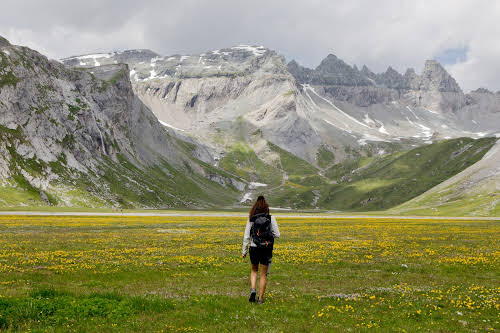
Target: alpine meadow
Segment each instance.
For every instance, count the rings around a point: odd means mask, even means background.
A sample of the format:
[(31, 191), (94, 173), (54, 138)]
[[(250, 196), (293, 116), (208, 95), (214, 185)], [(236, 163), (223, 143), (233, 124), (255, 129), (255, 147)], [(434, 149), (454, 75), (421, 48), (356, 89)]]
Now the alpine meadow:
[(246, 296), (248, 267), (238, 255), (245, 218), (234, 216), (221, 217), (215, 216), (149, 217), (1, 216), (0, 291), (1, 327), (8, 330), (31, 331), (106, 331), (131, 332), (142, 330), (159, 332), (180, 331), (310, 331), (317, 332), (373, 329), (383, 331), (495, 331), (499, 329), (500, 293), (498, 274), (500, 267), (500, 228), (498, 222), (490, 220), (358, 218), (278, 217), (283, 239), (276, 243), (267, 303), (261, 307), (249, 306)]
[(500, 49), (494, 46), (500, 33), (500, 6), (494, 2), (463, 0), (422, 1), (370, 0), (254, 1), (92, 1), (84, 2), (3, 0), (0, 6), (0, 332), (500, 332)]

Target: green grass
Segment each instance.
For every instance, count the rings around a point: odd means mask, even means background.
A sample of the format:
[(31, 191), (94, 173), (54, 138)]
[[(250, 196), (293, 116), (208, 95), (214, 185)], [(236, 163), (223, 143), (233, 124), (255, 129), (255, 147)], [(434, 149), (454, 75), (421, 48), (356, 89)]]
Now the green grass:
[[(350, 175), (352, 171), (367, 165), (371, 163), (375, 159), (370, 157), (363, 157), (365, 158), (353, 159), (348, 159), (341, 162), (332, 166), (325, 170), (325, 176), (333, 180), (338, 181), (342, 181), (342, 177)], [(391, 155), (391, 157), (398, 156), (396, 155)]]
[(337, 219), (297, 218), (277, 218), (282, 236), (276, 242), (264, 305), (259, 306), (248, 303), (250, 264), (240, 256), (244, 218), (236, 217), (40, 217), (0, 216), (0, 284), (0, 331), (66, 332), (206, 331), (211, 332), (230, 331), (319, 332), (375, 329), (382, 332), (451, 331), (496, 331), (500, 329), (497, 306), (500, 300), (498, 285), (500, 224), (496, 221), (445, 220)]
[(284, 186), (270, 191), (265, 193), (268, 200), (271, 206), (277, 207), (281, 207), (293, 209), (300, 209), (306, 207), (311, 207), (315, 196), (312, 188), (288, 181)]
[(472, 195), (451, 196), (445, 199), (442, 199), (451, 193), (445, 190), (445, 191), (432, 194), (418, 201), (409, 201), (392, 209), (390, 213), (405, 215), (425, 215), (448, 216), (500, 216), (500, 193), (479, 193)]
[[(99, 80), (97, 83), (96, 87), (99, 92), (103, 92), (107, 90), (108, 88), (113, 86), (117, 84), (120, 80), (124, 78), (125, 74), (125, 70), (121, 69), (120, 69), (108, 80)], [(82, 69), (86, 71), (88, 69)]]
[[(139, 207), (148, 207), (163, 208), (201, 206), (222, 205), (233, 200), (236, 195), (235, 189), (231, 187), (224, 187), (197, 174), (186, 164), (184, 170), (174, 167), (165, 161), (156, 166), (140, 168), (129, 162), (125, 157), (118, 155), (120, 163), (115, 163), (108, 159), (106, 166), (106, 172), (102, 179), (109, 184), (112, 193), (116, 195), (122, 207), (128, 208)], [(131, 183), (130, 178), (136, 181)]]
[(57, 330), (70, 325), (67, 318), (71, 318), (70, 323), (90, 321), (95, 321), (92, 326), (99, 325), (99, 321), (104, 322), (117, 322), (138, 314), (155, 314), (165, 312), (174, 308), (173, 301), (149, 297), (124, 297), (118, 294), (108, 293), (95, 293), (83, 296), (79, 296), (66, 292), (59, 292), (52, 288), (42, 289), (31, 292), (29, 297), (0, 299), (0, 307), (3, 311), (0, 317), (0, 328), (16, 327), (18, 323), (30, 322), (39, 322), (46, 326)]
[(306, 161), (301, 159), (296, 156), (277, 146), (269, 142), (268, 143), (270, 149), (278, 153), (280, 157), (281, 162), (281, 166), (285, 172), (289, 175), (298, 175), (300, 176), (316, 174), (318, 171), (316, 168)]
[(19, 81), (19, 80), (12, 72), (8, 72), (6, 73), (0, 74), (0, 89), (5, 86), (13, 86), (15, 87)]
[[(488, 138), (475, 140), (468, 138), (458, 138), (420, 147), (404, 153), (398, 153), (380, 158), (374, 158), (343, 163), (340, 167), (329, 170), (327, 175), (338, 180), (339, 184), (325, 188), (320, 202), (322, 207), (327, 208), (346, 210), (377, 210), (388, 209), (411, 199), (458, 173), (479, 160), (491, 147), (495, 142), (496, 138)], [(362, 163), (369, 160), (368, 164)]]
[(323, 145), (319, 147), (316, 158), (317, 160), (318, 166), (321, 168), (325, 168), (332, 164), (333, 163), (335, 158), (333, 152), (326, 147), (326, 146)]
[[(0, 125), (0, 139), (4, 142), (8, 143), (6, 148), (9, 153), (10, 157), (9, 165), (10, 177), (3, 185), (0, 189), (0, 205), (9, 205), (18, 203), (20, 202), (15, 200), (24, 200), (22, 202), (28, 205), (33, 205), (37, 206), (44, 203), (40, 196), (41, 189), (34, 187), (25, 177), (21, 170), (23, 170), (33, 176), (38, 177), (42, 176), (43, 171), (47, 164), (35, 158), (25, 158), (18, 154), (15, 148), (15, 145), (26, 142), (21, 125), (14, 129), (9, 129)], [(45, 193), (50, 204), (56, 204), (57, 200), (49, 193)]]
[[(220, 167), (229, 172), (249, 181), (256, 181), (268, 184), (268, 187), (261, 189), (262, 193), (267, 194), (272, 200), (273, 205), (282, 207), (301, 208), (310, 207), (315, 197), (311, 187), (316, 187), (324, 185), (325, 179), (317, 174), (318, 170), (306, 161), (301, 159), (290, 153), (269, 142), (268, 145), (271, 151), (278, 153), (280, 158), (279, 165), (270, 165), (259, 159), (253, 150), (247, 144), (239, 142), (233, 148), (220, 162)], [(283, 186), (280, 186), (283, 178), (283, 170), (290, 180)]]
[(15, 87), (20, 80), (20, 79), (16, 77), (12, 71), (12, 68), (8, 68), (11, 64), (7, 56), (7, 55), (2, 52), (0, 52), (0, 89), (1, 89), (5, 86), (13, 86)]
[[(421, 194), (463, 170), (478, 161), (495, 143), (495, 138), (474, 139), (466, 138), (458, 138), (416, 148), (406, 152), (399, 152), (379, 157), (363, 157), (356, 159), (349, 159), (329, 167), (319, 175), (315, 169), (304, 161), (296, 158), (284, 159), (289, 179), (284, 187), (267, 191), (267, 195), (274, 200), (273, 205), (298, 209), (316, 206), (322, 209), (346, 211), (383, 211), (401, 204)], [(474, 212), (470, 209), (473, 205), (457, 201), (454, 205), (452, 202), (447, 210), (443, 205), (441, 215), (469, 215)], [(417, 209), (403, 206), (398, 212), (404, 211), (407, 215), (436, 215), (436, 209)], [(491, 215), (498, 210), (494, 209), (485, 213), (477, 209), (477, 215)], [(456, 207), (455, 213), (451, 214)]]
[(259, 158), (249, 145), (243, 142), (238, 142), (232, 146), (229, 152), (220, 160), (219, 167), (228, 172), (248, 181), (254, 181), (268, 184), (269, 185), (278, 185), (281, 181), (281, 173), (277, 167), (267, 164)]
[[(11, 207), (18, 206), (20, 202), (31, 207), (37, 208), (40, 206), (46, 206), (45, 202), (40, 198), (39, 192), (27, 190), (24, 188), (11, 181), (12, 182), (6, 182), (0, 186), (0, 206), (5, 207)], [(26, 208), (25, 206), (20, 208)]]
[[(406, 152), (398, 152), (380, 157), (363, 157), (347, 160), (329, 167), (319, 175), (318, 170), (308, 163), (270, 143), (269, 147), (280, 155), (281, 166), (288, 176), (288, 180), (283, 187), (262, 190), (272, 201), (274, 206), (297, 209), (314, 208), (347, 211), (377, 211), (386, 210), (410, 200), (463, 170), (478, 161), (494, 144), (495, 138), (474, 139), (466, 138), (458, 138), (420, 147)], [(235, 148), (221, 164), (225, 169), (248, 180), (259, 179), (257, 174), (251, 174), (256, 170), (265, 173), (265, 169), (257, 167), (257, 157), (248, 146), (240, 145)], [(459, 208), (454, 214), (450, 214), (453, 209), (460, 206), (456, 204), (448, 209), (443, 209), (442, 215), (470, 215), (471, 211)], [(435, 210), (424, 210), (412, 209), (404, 214), (434, 215)], [(322, 165), (327, 165), (331, 160), (322, 156)], [(317, 157), (325, 155), (333, 157), (321, 150)], [(246, 156), (253, 156), (254, 163), (242, 162), (253, 160)], [(275, 185), (278, 178), (275, 174)], [(496, 212), (495, 208), (490, 212)]]

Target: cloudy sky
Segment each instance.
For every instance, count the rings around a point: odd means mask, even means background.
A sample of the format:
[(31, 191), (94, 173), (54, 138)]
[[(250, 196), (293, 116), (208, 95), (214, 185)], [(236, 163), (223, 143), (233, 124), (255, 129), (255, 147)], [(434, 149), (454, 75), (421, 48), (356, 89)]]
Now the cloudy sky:
[(0, 0), (0, 34), (15, 44), (27, 45), (53, 58), (60, 58), (72, 55), (137, 48), (148, 48), (165, 55), (178, 53), (189, 54), (241, 44), (263, 45), (277, 51), (289, 60), (294, 59), (305, 66), (314, 67), (330, 52), (351, 64), (366, 65), (376, 72), (384, 71), (389, 65), (402, 72), (409, 66), (421, 71), (425, 59), (436, 59), (442, 62), (466, 91), (483, 86), (495, 91), (500, 90), (500, 1), (472, 0), (442, 0), (436, 1), (416, 0), (284, 0), (208, 0), (204, 1), (186, 0), (88, 0), (82, 1), (60, 0)]

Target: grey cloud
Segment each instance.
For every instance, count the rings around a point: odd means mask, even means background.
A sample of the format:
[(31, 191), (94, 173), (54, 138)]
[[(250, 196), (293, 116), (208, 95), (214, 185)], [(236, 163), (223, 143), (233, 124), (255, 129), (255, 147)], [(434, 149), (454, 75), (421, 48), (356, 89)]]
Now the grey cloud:
[(78, 1), (48, 0), (44, 1), (2, 0), (0, 7), (0, 34), (17, 44), (27, 45), (55, 58), (91, 52), (136, 48), (149, 48), (162, 54), (193, 53), (230, 46), (241, 43), (263, 45), (284, 54), (289, 60), (293, 58), (305, 65), (314, 67), (329, 53), (334, 53), (349, 63), (360, 66), (365, 64), (375, 71), (383, 71), (390, 65), (402, 72), (409, 66), (420, 71), (425, 60), (436, 57), (448, 49), (464, 48), (468, 51), (466, 61), (446, 66), (466, 91), (482, 86), (495, 90), (500, 90), (500, 79), (493, 74), (500, 69), (500, 51), (497, 41), (500, 29), (497, 19), (500, 15), (500, 3), (493, 1), (409, 1), (389, 0), (369, 1), (341, 0), (333, 1), (315, 0), (303, 1), (281, 0), (227, 1), (161, 0), (141, 1), (132, 0), (112, 1), (94, 0)]

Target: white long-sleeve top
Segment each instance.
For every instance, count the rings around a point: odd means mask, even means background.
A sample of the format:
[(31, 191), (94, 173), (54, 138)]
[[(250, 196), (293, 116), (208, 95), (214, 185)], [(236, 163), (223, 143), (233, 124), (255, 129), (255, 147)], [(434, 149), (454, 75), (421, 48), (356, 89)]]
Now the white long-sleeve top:
[[(248, 250), (248, 246), (256, 247), (257, 246), (253, 241), (251, 238), (250, 232), (253, 222), (251, 222), (248, 218), (244, 234), (243, 240), (243, 244), (242, 253), (243, 255), (247, 254)], [(278, 227), (277, 222), (274, 216), (271, 216), (271, 230), (274, 238), (278, 238), (280, 237), (280, 233)]]

